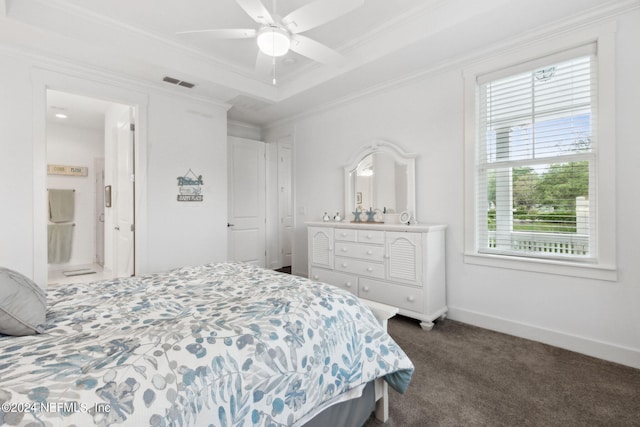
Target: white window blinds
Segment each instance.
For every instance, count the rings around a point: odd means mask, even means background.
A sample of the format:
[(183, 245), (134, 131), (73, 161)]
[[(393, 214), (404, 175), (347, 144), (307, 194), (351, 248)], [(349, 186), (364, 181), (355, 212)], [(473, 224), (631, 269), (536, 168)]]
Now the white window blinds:
[(477, 243), (479, 252), (550, 258), (593, 259), (596, 255), (596, 204), (594, 186), (595, 181), (597, 147), (594, 139), (596, 123), (596, 74), (595, 47), (591, 45), (585, 47), (480, 78), (478, 86), (478, 141), (476, 157), (477, 209)]

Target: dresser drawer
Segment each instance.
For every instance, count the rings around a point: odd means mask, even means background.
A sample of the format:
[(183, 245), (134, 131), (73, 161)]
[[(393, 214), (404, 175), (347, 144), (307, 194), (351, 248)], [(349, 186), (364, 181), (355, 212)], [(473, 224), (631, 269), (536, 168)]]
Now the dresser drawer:
[(339, 272), (312, 267), (311, 272), (310, 279), (316, 281), (324, 282), (347, 290), (357, 295), (357, 277)]
[(346, 273), (383, 279), (385, 276), (385, 268), (383, 263), (368, 262), (363, 260), (336, 257), (335, 259), (334, 266), (335, 270), (341, 271)]
[(346, 257), (357, 258), (365, 260), (383, 262), (385, 250), (384, 246), (367, 245), (363, 244), (346, 242), (336, 242), (335, 247), (335, 255), (341, 257)]
[(367, 230), (357, 230), (357, 241), (363, 243), (384, 244), (385, 240), (385, 231)]
[(338, 228), (334, 229), (334, 240), (337, 241), (346, 241), (355, 242), (357, 239), (357, 230), (351, 229), (345, 229)]
[(422, 313), (424, 309), (424, 290), (419, 288), (415, 288), (378, 281), (365, 278), (361, 278), (359, 282), (359, 297), (376, 301), (380, 301), (397, 307), (415, 312)]

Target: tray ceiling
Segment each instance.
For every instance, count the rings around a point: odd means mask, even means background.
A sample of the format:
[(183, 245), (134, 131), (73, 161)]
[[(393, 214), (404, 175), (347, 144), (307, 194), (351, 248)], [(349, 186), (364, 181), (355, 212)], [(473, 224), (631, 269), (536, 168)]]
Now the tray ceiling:
[[(81, 65), (118, 73), (164, 86), (163, 77), (167, 76), (195, 84), (193, 89), (175, 85), (169, 90), (188, 91), (193, 95), (231, 104), (229, 117), (234, 120), (263, 125), (369, 89), (434, 67), (493, 43), (504, 42), (539, 27), (594, 8), (630, 2), (610, 0), (536, 0), (365, 0), (363, 6), (303, 34), (341, 53), (347, 59), (339, 66), (323, 65), (291, 51), (277, 60), (275, 66), (277, 85), (272, 85), (272, 73), (256, 72), (255, 65), (258, 50), (254, 39), (216, 40), (204, 33), (177, 35), (179, 31), (215, 28), (257, 28), (256, 24), (234, 0), (0, 0), (0, 44), (9, 44), (34, 53), (79, 61)], [(263, 0), (265, 7), (273, 14), (282, 16), (314, 0)]]

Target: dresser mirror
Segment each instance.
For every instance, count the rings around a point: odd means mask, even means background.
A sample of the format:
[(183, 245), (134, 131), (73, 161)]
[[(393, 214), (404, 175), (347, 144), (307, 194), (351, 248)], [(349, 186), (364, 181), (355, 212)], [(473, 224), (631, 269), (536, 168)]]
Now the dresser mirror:
[[(352, 162), (345, 167), (345, 215), (347, 219), (354, 219), (353, 212), (357, 210), (365, 212), (371, 209), (380, 211), (376, 217), (375, 222), (382, 222), (381, 214), (385, 209), (387, 213), (396, 213), (407, 212), (410, 218), (416, 218), (415, 205), (415, 154), (407, 154), (399, 147), (389, 142), (377, 140), (366, 146), (357, 154)], [(371, 220), (366, 214), (361, 214), (360, 221), (366, 221)]]

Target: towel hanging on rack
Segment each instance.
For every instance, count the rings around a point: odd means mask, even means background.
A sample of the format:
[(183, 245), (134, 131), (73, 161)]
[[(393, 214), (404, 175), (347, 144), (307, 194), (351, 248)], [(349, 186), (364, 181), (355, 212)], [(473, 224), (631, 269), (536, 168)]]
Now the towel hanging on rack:
[(73, 229), (75, 224), (71, 223), (66, 224), (48, 224), (48, 263), (65, 263), (70, 261), (73, 237)]
[(74, 220), (75, 200), (74, 196), (75, 194), (75, 190), (60, 189), (48, 189), (49, 197), (49, 205), (50, 221), (56, 223), (68, 222)]

